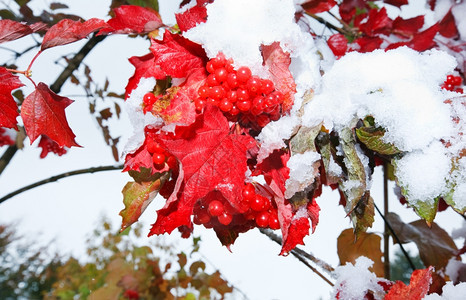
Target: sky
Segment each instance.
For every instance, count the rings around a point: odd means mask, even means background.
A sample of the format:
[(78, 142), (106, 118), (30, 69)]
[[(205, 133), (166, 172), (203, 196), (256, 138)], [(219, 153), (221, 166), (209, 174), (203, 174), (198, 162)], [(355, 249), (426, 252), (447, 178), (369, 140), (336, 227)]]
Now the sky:
[[(58, 251), (83, 257), (85, 251), (85, 241), (104, 215), (117, 225), (122, 221), (118, 214), (123, 207), (121, 190), (130, 177), (119, 170), (66, 178), (23, 193), (0, 205), (0, 223), (15, 223), (19, 234), (43, 244), (52, 241)], [(284, 257), (278, 256), (280, 247), (256, 230), (240, 235), (230, 252), (218, 242), (213, 231), (196, 226), (194, 234), (202, 237), (201, 252), (208, 261), (211, 269), (219, 269), (228, 281), (243, 291), (249, 299), (328, 299), (331, 287), (292, 256)], [(70, 170), (115, 164), (109, 148), (105, 144), (97, 125), (88, 112), (88, 101), (83, 97), (75, 97), (83, 94), (83, 90), (68, 82), (60, 94), (76, 100), (66, 111), (70, 125), (77, 136), (76, 141), (84, 147), (71, 149), (68, 154), (60, 157), (49, 154), (45, 159), (39, 159), (40, 149), (36, 148), (37, 142), (18, 152), (1, 176), (0, 185), (0, 196), (37, 181)], [(110, 89), (122, 93), (133, 69), (126, 59), (135, 55), (139, 56), (148, 53), (149, 42), (142, 39), (130, 39), (123, 36), (111, 36), (95, 48), (85, 60), (92, 70), (92, 78), (102, 85), (107, 77), (110, 82)], [(338, 207), (339, 193), (325, 189), (323, 194), (317, 201), (321, 208), (319, 224), (315, 233), (305, 239), (306, 246), (302, 248), (334, 266), (338, 265), (336, 240), (341, 231), (351, 226), (342, 207)], [(83, 45), (83, 41), (78, 43), (49, 49), (38, 58), (33, 67), (33, 79), (51, 84), (55, 80), (62, 66), (54, 63), (61, 55), (73, 53)], [(70, 6), (70, 11), (86, 18), (97, 17), (107, 19), (107, 10), (110, 1), (62, 1)], [(133, 132), (128, 119), (123, 112), (121, 119), (110, 126), (115, 136), (121, 135), (120, 149)], [(461, 227), (462, 219), (450, 210), (438, 214), (436, 221), (448, 231)], [(162, 198), (156, 198), (141, 218), (146, 233), (156, 218), (156, 210), (163, 206)], [(401, 206), (393, 193), (390, 193), (390, 209), (400, 214), (406, 223), (418, 219), (412, 211)], [(164, 0), (159, 2), (163, 21), (168, 24), (174, 24), (173, 12), (179, 1)], [(378, 206), (382, 208), (382, 172), (378, 168), (375, 173), (372, 195)], [(170, 236), (163, 236), (167, 240), (180, 249), (186, 249), (190, 245), (175, 232)], [(370, 231), (383, 234), (383, 222), (377, 215), (374, 226)], [(26, 69), (33, 52), (18, 63), (19, 69)], [(3, 45), (13, 48), (22, 46), (28, 41), (24, 40)], [(32, 1), (39, 8), (54, 1)], [(10, 54), (0, 50), (0, 58)]]

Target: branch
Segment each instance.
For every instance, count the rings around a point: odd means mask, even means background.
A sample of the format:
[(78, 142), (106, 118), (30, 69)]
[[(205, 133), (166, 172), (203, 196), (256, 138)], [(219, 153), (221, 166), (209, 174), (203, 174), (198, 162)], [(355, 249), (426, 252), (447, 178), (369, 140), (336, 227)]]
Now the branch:
[(49, 183), (57, 181), (60, 179), (71, 176), (84, 174), (100, 172), (105, 171), (119, 170), (123, 169), (123, 165), (112, 165), (110, 166), (93, 167), (89, 168), (76, 170), (67, 172), (57, 175), (51, 177), (34, 183), (14, 191), (6, 195), (0, 199), (0, 204), (9, 199), (21, 193), (40, 186)]
[[(331, 286), (333, 287), (335, 285), (331, 281), (305, 260), (308, 259), (315, 263), (319, 266), (325, 270), (331, 275), (334, 276), (330, 273), (334, 271), (334, 268), (329, 265), (323, 261), (308, 253), (298, 248), (296, 248), (290, 251), (294, 256), (308, 267)], [(260, 229), (260, 232), (264, 234), (277, 243), (282, 245), (282, 239), (271, 231), (264, 229)]]
[(107, 36), (92, 36), (88, 41), (74, 57), (69, 61), (67, 66), (62, 72), (56, 80), (50, 87), (51, 90), (56, 93), (59, 93), (62, 87), (66, 81), (79, 66), (84, 59), (97, 44), (103, 40)]
[[(97, 44), (103, 40), (107, 36), (92, 36), (89, 40), (73, 58), (69, 62), (66, 68), (62, 72), (56, 80), (50, 87), (52, 91), (58, 94), (66, 81), (72, 74), (80, 65), (83, 60)], [(18, 149), (17, 149), (16, 145), (13, 145), (8, 147), (8, 148), (0, 160), (0, 176), (4, 170), (11, 160)]]
[(374, 205), (378, 213), (382, 218), (385, 224), (388, 228), (392, 234), (394, 238), (399, 245), (402, 252), (408, 261), (408, 262), (410, 266), (413, 271), (417, 269), (416, 268), (409, 255), (404, 248), (400, 240), (396, 234), (393, 228), (389, 222), (381, 212), (375, 203), (374, 204)]

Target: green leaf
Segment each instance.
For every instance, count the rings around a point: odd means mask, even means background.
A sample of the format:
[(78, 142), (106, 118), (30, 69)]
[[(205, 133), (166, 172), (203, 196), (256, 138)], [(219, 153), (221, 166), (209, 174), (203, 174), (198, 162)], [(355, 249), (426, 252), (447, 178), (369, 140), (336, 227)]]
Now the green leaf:
[(139, 182), (128, 182), (124, 187), (122, 192), (124, 196), (123, 202), (126, 207), (122, 210), (121, 210), (119, 215), (122, 217), (122, 224), (121, 229), (122, 231), (136, 222), (147, 207), (152, 201), (154, 199), (168, 176), (166, 173), (157, 179), (153, 181), (145, 182), (137, 183)]
[(351, 217), (356, 235), (367, 230), (367, 228), (371, 227), (374, 220), (374, 207), (373, 200), (370, 196), (370, 192), (367, 190), (366, 175), (366, 171), (364, 165), (358, 155), (358, 151), (356, 148), (356, 141), (351, 130), (348, 126), (341, 131), (340, 136), (341, 147), (344, 154), (344, 161), (348, 179), (339, 183), (346, 197), (346, 203), (345, 210)]
[(128, 3), (132, 5), (136, 5), (138, 6), (151, 8), (158, 12), (159, 9), (158, 0), (127, 0)]
[(308, 151), (316, 152), (317, 150), (315, 144), (315, 140), (321, 130), (321, 124), (313, 127), (300, 127), (298, 131), (290, 140), (290, 148), (293, 153), (300, 153), (302, 154)]
[(385, 155), (394, 155), (402, 152), (393, 145), (394, 144), (384, 142), (383, 139), (385, 132), (384, 130), (373, 127), (362, 127), (355, 130), (357, 136), (360, 141), (370, 149), (380, 154)]

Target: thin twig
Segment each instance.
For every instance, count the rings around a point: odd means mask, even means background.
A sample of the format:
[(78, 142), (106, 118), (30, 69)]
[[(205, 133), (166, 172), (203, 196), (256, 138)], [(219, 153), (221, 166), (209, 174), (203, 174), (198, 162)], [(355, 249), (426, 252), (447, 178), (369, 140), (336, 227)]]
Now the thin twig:
[(104, 171), (121, 170), (123, 167), (123, 165), (112, 165), (108, 166), (94, 167), (89, 168), (76, 170), (67, 172), (57, 175), (51, 177), (34, 183), (21, 188), (14, 191), (6, 195), (0, 199), (0, 204), (9, 199), (19, 194), (29, 190), (40, 186), (45, 184), (57, 181), (60, 179), (76, 175), (100, 172)]
[(332, 29), (342, 34), (347, 34), (347, 32), (343, 29), (336, 26), (330, 23), (326, 20), (323, 18), (311, 13), (305, 12), (307, 15), (314, 19), (328, 28)]
[(1, 174), (13, 157), (18, 149), (17, 145), (15, 144), (8, 146), (7, 150), (5, 150), (5, 151), (0, 159), (0, 174)]
[(389, 222), (381, 212), (375, 203), (374, 204), (374, 205), (378, 213), (382, 218), (385, 223), (392, 234), (392, 235), (395, 240), (399, 245), (402, 252), (408, 261), (408, 262), (410, 266), (413, 271), (417, 269), (416, 268), (409, 255), (405, 249), (404, 248), (401, 242), (390, 223)]
[[(308, 267), (315, 273), (331, 286), (333, 287), (334, 285), (329, 279), (314, 267), (307, 262), (306, 258), (311, 260), (319, 266), (331, 274), (334, 269), (330, 265), (298, 248), (293, 249), (289, 252)], [(269, 230), (265, 229), (260, 229), (260, 232), (267, 236), (273, 241), (282, 246), (282, 239), (278, 236)]]
[[(390, 232), (387, 223), (384, 223), (384, 231), (383, 235), (384, 241), (384, 278), (390, 280), (390, 259), (389, 250), (390, 246), (389, 242)], [(388, 214), (389, 210), (388, 202), (388, 166), (386, 162), (383, 166), (383, 189), (384, 211), (384, 217), (386, 218)]]

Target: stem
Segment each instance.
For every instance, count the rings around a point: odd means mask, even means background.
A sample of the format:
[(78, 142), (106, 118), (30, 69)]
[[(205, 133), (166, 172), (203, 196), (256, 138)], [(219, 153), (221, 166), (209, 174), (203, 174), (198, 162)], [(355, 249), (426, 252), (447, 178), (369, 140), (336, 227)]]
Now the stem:
[(10, 146), (9, 146), (0, 159), (0, 174), (1, 174), (13, 157), (18, 149), (17, 145), (15, 144)]
[(394, 230), (388, 221), (385, 217), (381, 212), (375, 203), (374, 202), (374, 207), (375, 207), (379, 215), (381, 216), (396, 242), (398, 243), (402, 252), (408, 261), (408, 262), (410, 266), (413, 271), (417, 269), (416, 268), (409, 255), (404, 248), (400, 240), (396, 234)]
[[(331, 281), (315, 268), (306, 261), (306, 258), (309, 259), (321, 267), (325, 270), (331, 275), (334, 269), (329, 265), (323, 261), (306, 252), (298, 248), (294, 248), (296, 249), (290, 250), (291, 254), (304, 264), (320, 277), (332, 287), (335, 285)], [(260, 232), (264, 234), (269, 237), (273, 241), (274, 241), (280, 245), (282, 245), (282, 239), (271, 231), (264, 229), (260, 229)]]
[[(384, 223), (384, 232), (383, 236), (384, 242), (384, 278), (390, 280), (390, 258), (389, 251), (390, 246), (389, 241), (390, 235), (390, 231), (386, 223)], [(384, 216), (386, 220), (389, 211), (388, 200), (388, 166), (386, 162), (383, 166), (383, 188), (384, 210)]]
[(317, 21), (325, 26), (338, 32), (342, 34), (346, 34), (347, 33), (346, 30), (345, 30), (334, 25), (330, 23), (323, 18), (311, 13), (305, 12), (306, 14)]
[(39, 50), (37, 54), (34, 56), (29, 65), (26, 71), (26, 74), (24, 74), (28, 77), (30, 77), (32, 73), (31, 69), (33, 64), (37, 58), (42, 52), (42, 50)]
[(120, 170), (123, 168), (123, 165), (112, 165), (108, 166), (94, 167), (89, 168), (76, 170), (67, 172), (57, 175), (51, 177), (34, 183), (14, 191), (6, 195), (0, 199), (0, 204), (13, 197), (19, 194), (29, 190), (40, 186), (45, 184), (57, 181), (60, 179), (71, 176), (84, 174), (93, 173), (105, 171)]

